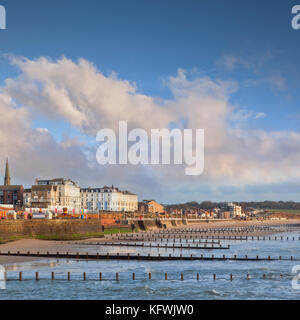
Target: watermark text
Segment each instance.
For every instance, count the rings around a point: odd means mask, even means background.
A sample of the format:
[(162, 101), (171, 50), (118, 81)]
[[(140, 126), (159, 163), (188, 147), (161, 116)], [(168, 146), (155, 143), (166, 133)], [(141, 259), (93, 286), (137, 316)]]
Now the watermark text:
[(5, 290), (6, 288), (6, 271), (4, 267), (0, 265), (0, 290)]
[(294, 16), (292, 19), (291, 24), (293, 29), (296, 30), (300, 29), (300, 5), (294, 5), (292, 9), (292, 13)]
[(204, 170), (204, 129), (196, 129), (194, 138), (192, 129), (187, 129), (181, 130), (177, 128), (171, 130), (166, 128), (160, 129), (151, 129), (149, 136), (146, 130), (138, 128), (128, 132), (127, 121), (119, 121), (118, 140), (114, 130), (110, 129), (103, 129), (97, 132), (96, 140), (102, 143), (97, 150), (96, 155), (97, 162), (102, 165), (111, 164), (129, 164), (136, 165), (140, 164), (145, 165), (171, 165), (169, 164), (179, 165), (186, 164), (185, 175), (201, 175)]
[(4, 6), (2, 5), (0, 5), (0, 30), (6, 30), (6, 10)]

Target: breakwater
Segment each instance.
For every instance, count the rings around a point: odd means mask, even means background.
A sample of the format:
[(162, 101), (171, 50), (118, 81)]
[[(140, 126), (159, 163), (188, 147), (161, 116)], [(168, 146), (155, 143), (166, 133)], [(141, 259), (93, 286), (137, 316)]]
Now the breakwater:
[(55, 253), (45, 252), (47, 253), (35, 252), (9, 252), (0, 252), (0, 256), (14, 256), (25, 257), (48, 258), (64, 259), (85, 260), (126, 260), (155, 261), (213, 261), (251, 261), (255, 262), (262, 261), (300, 261), (300, 258), (294, 258), (294, 256), (286, 257), (278, 256), (280, 257), (270, 257), (272, 256), (259, 257), (258, 255), (255, 257), (249, 257), (248, 255), (242, 256), (232, 255), (234, 256), (227, 255), (217, 256), (213, 255), (209, 256), (204, 256), (202, 253), (199, 257), (192, 254), (188, 256), (183, 256), (181, 253), (179, 256), (170, 254), (168, 256), (159, 254), (157, 255), (151, 255), (129, 254), (131, 253), (123, 254), (118, 253), (116, 254), (100, 254), (97, 252), (96, 254), (84, 253), (80, 252), (74, 253), (63, 253), (59, 252)]
[[(143, 243), (137, 243), (111, 242), (93, 243), (89, 243), (86, 242), (81, 245), (85, 245), (83, 246), (89, 245), (110, 246), (115, 246), (119, 247), (123, 246), (128, 247), (132, 247), (153, 248), (163, 248), (182, 249), (180, 250), (187, 249), (211, 249), (209, 250), (217, 249), (222, 250), (226, 249), (230, 249), (230, 245), (224, 246), (220, 244), (212, 244), (208, 246), (205, 242), (201, 247), (198, 243), (194, 245), (190, 245), (190, 244), (185, 245), (181, 244), (175, 245), (175, 241), (172, 245), (168, 245), (166, 242), (164, 245), (159, 243), (155, 244), (155, 245), (151, 243), (147, 244)], [(81, 243), (76, 243), (76, 244), (80, 245), (82, 244)]]
[[(51, 279), (52, 281), (56, 280), (63, 281), (61, 280), (76, 281), (81, 281), (79, 280), (88, 281), (93, 281), (97, 280), (102, 281), (117, 281), (124, 280), (120, 278), (120, 273), (116, 272), (114, 277), (104, 277), (102, 271), (98, 273), (97, 279), (93, 273), (89, 278), (86, 272), (83, 272), (81, 278), (77, 273), (72, 279), (71, 272), (67, 272), (65, 278), (60, 274), (57, 280), (56, 275), (52, 270), (51, 277), (44, 276), (41, 278), (39, 272), (35, 272), (35, 277), (29, 278), (28, 277), (24, 280), (33, 280), (37, 281), (42, 280), (47, 280)], [(129, 279), (127, 273), (125, 280), (142, 281), (149, 280), (157, 280), (159, 281), (163, 279), (161, 276), (157, 279), (153, 279), (151, 271), (150, 273), (142, 275), (138, 279), (134, 271)], [(164, 280), (171, 280), (174, 281), (179, 280), (183, 281), (185, 278), (183, 273), (181, 272), (179, 277), (174, 277), (174, 276), (170, 279), (169, 274), (165, 271), (164, 276)], [(24, 272), (20, 271), (17, 278), (16, 276), (8, 278), (5, 272), (5, 281), (23, 281), (23, 273)], [(218, 276), (215, 273), (210, 276), (214, 280), (222, 280), (226, 279), (225, 275)], [(231, 281), (236, 280), (237, 276), (236, 278), (231, 272), (227, 277), (227, 279)], [(192, 279), (199, 281), (201, 276), (200, 272), (196, 274)], [(248, 280), (252, 279), (251, 275), (248, 273), (243, 277)], [(267, 279), (266, 274), (262, 274), (259, 279)], [(285, 276), (283, 274), (279, 274), (277, 279), (281, 279)]]

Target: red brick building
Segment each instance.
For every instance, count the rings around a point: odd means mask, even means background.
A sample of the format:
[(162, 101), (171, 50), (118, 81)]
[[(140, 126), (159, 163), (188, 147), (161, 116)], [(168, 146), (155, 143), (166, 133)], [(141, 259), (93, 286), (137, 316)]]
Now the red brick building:
[(9, 204), (21, 206), (23, 203), (23, 190), (24, 192), (23, 186), (19, 185), (12, 185), (8, 186), (0, 186), (0, 204)]

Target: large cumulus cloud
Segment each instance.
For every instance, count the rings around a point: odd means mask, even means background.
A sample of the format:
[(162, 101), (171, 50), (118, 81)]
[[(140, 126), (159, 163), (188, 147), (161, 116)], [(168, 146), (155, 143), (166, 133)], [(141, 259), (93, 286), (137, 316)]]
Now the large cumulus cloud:
[[(10, 156), (15, 163), (17, 174), (24, 179), (37, 175), (50, 176), (68, 176), (78, 180), (85, 185), (97, 185), (111, 182), (129, 188), (146, 196), (158, 195), (168, 200), (167, 194), (183, 193), (185, 185), (190, 194), (195, 194), (206, 185), (212, 190), (219, 186), (245, 187), (251, 185), (286, 182), (290, 179), (300, 179), (300, 172), (298, 165), (300, 158), (300, 134), (296, 132), (273, 132), (262, 130), (252, 130), (233, 124), (238, 121), (242, 110), (230, 104), (230, 97), (238, 88), (237, 82), (214, 80), (207, 77), (189, 78), (184, 70), (179, 69), (176, 75), (168, 78), (165, 82), (172, 94), (172, 98), (168, 99), (148, 96), (140, 93), (136, 84), (118, 78), (116, 74), (106, 76), (91, 63), (84, 59), (75, 62), (64, 57), (56, 61), (42, 57), (36, 60), (31, 60), (24, 58), (13, 58), (12, 63), (21, 71), (18, 77), (6, 80), (0, 92), (0, 112), (6, 116), (0, 118), (0, 146), (3, 153)], [(174, 124), (180, 128), (205, 129), (205, 170), (203, 176), (189, 177), (184, 175), (184, 167), (176, 166), (154, 166), (150, 167), (114, 166), (100, 167), (95, 160), (95, 145), (79, 143), (81, 134), (94, 141), (98, 130), (102, 128), (112, 128), (117, 130), (119, 120), (127, 120), (130, 128), (142, 128), (148, 131), (153, 128), (167, 128)], [(52, 121), (64, 121), (78, 132), (78, 139), (66, 139), (58, 143), (49, 131), (32, 129), (31, 119), (33, 114), (38, 114)], [(187, 193), (185, 199), (190, 200)]]

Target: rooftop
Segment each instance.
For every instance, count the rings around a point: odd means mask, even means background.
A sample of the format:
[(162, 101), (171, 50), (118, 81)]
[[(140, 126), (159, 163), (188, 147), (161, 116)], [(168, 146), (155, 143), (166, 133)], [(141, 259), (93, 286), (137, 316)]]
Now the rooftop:
[(10, 191), (19, 190), (23, 188), (23, 186), (21, 185), (1, 185), (0, 188), (0, 190), (5, 191)]
[(32, 187), (32, 191), (46, 191), (44, 190), (51, 191), (52, 189), (52, 187), (55, 191), (57, 187), (52, 185), (33, 185)]
[(105, 186), (103, 187), (97, 187), (93, 188), (91, 187), (85, 188), (81, 188), (80, 191), (83, 192), (116, 192), (121, 193), (125, 195), (135, 195), (135, 194), (128, 191), (129, 190), (122, 191), (117, 188), (113, 186), (111, 187)]

